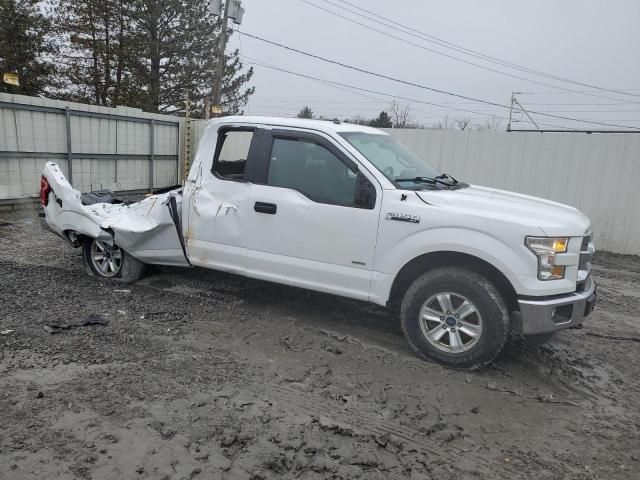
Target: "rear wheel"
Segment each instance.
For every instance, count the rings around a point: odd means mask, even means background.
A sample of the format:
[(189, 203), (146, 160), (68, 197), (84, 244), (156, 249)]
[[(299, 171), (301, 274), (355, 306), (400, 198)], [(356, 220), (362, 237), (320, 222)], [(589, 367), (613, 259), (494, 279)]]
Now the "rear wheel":
[(126, 283), (131, 283), (140, 279), (144, 274), (145, 268), (145, 264), (136, 259), (116, 245), (111, 245), (97, 239), (87, 239), (83, 244), (83, 262), (86, 270), (89, 275), (99, 277), (116, 279)]
[(429, 359), (453, 368), (476, 369), (488, 364), (500, 353), (507, 340), (510, 327), (508, 309), (504, 300), (493, 284), (480, 274), (461, 268), (440, 268), (425, 273), (416, 279), (407, 290), (401, 305), (401, 321), (403, 330), (412, 349), (422, 358)]

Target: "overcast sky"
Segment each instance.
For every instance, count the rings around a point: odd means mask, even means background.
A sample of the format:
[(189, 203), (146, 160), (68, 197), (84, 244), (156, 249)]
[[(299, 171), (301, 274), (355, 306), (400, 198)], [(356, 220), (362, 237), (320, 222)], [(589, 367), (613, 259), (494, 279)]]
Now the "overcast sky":
[[(633, 96), (593, 89), (538, 76), (472, 57), (409, 35), (341, 9), (329, 2), (357, 11), (342, 0), (242, 0), (246, 12), (240, 30), (311, 53), (418, 84), (507, 105), (512, 91), (536, 93), (517, 96), (525, 108), (555, 115), (640, 127), (640, 0), (460, 0), (456, 1), (406, 0), (393, 2), (380, 0), (347, 0), (352, 4), (366, 9), (424, 33), (472, 50), (535, 70), (608, 89), (629, 91)], [(397, 101), (410, 106), (412, 119), (428, 126), (446, 115), (452, 118), (469, 117), (480, 123), (490, 114), (508, 117), (508, 109), (464, 100), (348, 70), (234, 34), (228, 48), (240, 48), (242, 55), (281, 68), (384, 93), (442, 105), (434, 106), (403, 100)], [(388, 107), (392, 97), (365, 92), (366, 97), (347, 89), (337, 88), (256, 65), (253, 83), (257, 89), (245, 112), (249, 114), (294, 115), (306, 104), (317, 114), (340, 118), (357, 115), (372, 117)], [(492, 72), (430, 52), (352, 23), (313, 6), (309, 2), (433, 50), (514, 75), (572, 90), (587, 91), (595, 96), (570, 93)], [(531, 114), (538, 122), (573, 128), (607, 128)], [(477, 113), (457, 111), (452, 108), (470, 109)], [(531, 125), (520, 123), (513, 128), (524, 128)]]

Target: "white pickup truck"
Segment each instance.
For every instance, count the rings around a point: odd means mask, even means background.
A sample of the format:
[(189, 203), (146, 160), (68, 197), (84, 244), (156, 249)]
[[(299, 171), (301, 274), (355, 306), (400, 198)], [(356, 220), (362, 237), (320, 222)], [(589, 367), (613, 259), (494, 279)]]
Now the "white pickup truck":
[(589, 219), (575, 208), (529, 196), (466, 184), (438, 171), (381, 130), (338, 122), (238, 116), (209, 121), (184, 186), (134, 203), (105, 203), (75, 191), (55, 163), (46, 163), (41, 181), (41, 197), (47, 227), (75, 247), (81, 247), (87, 273), (131, 282), (140, 278), (149, 264), (210, 268), (389, 306), (396, 311), (409, 344), (417, 355), (457, 368), (478, 368), (491, 362), (501, 351), (512, 330), (537, 336), (580, 325), (594, 307), (596, 286), (589, 273), (594, 250)]

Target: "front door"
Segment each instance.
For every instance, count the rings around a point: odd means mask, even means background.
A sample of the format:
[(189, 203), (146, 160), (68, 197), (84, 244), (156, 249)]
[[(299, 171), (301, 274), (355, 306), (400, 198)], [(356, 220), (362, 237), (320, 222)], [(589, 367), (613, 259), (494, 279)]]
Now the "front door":
[(252, 207), (246, 222), (247, 274), (254, 277), (366, 300), (369, 296), (377, 233), (382, 192), (375, 179), (324, 136), (292, 130), (275, 130), (264, 134), (269, 138), (261, 142), (264, 167), (262, 180), (255, 183), (250, 190), (250, 202)]

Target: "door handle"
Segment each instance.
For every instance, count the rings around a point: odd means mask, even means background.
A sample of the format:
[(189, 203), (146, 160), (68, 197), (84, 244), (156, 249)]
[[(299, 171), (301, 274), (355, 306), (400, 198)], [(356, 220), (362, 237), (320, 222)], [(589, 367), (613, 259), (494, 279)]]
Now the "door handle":
[(259, 213), (263, 213), (268, 214), (275, 215), (277, 211), (277, 205), (272, 203), (258, 202), (257, 201), (254, 205), (254, 210)]

